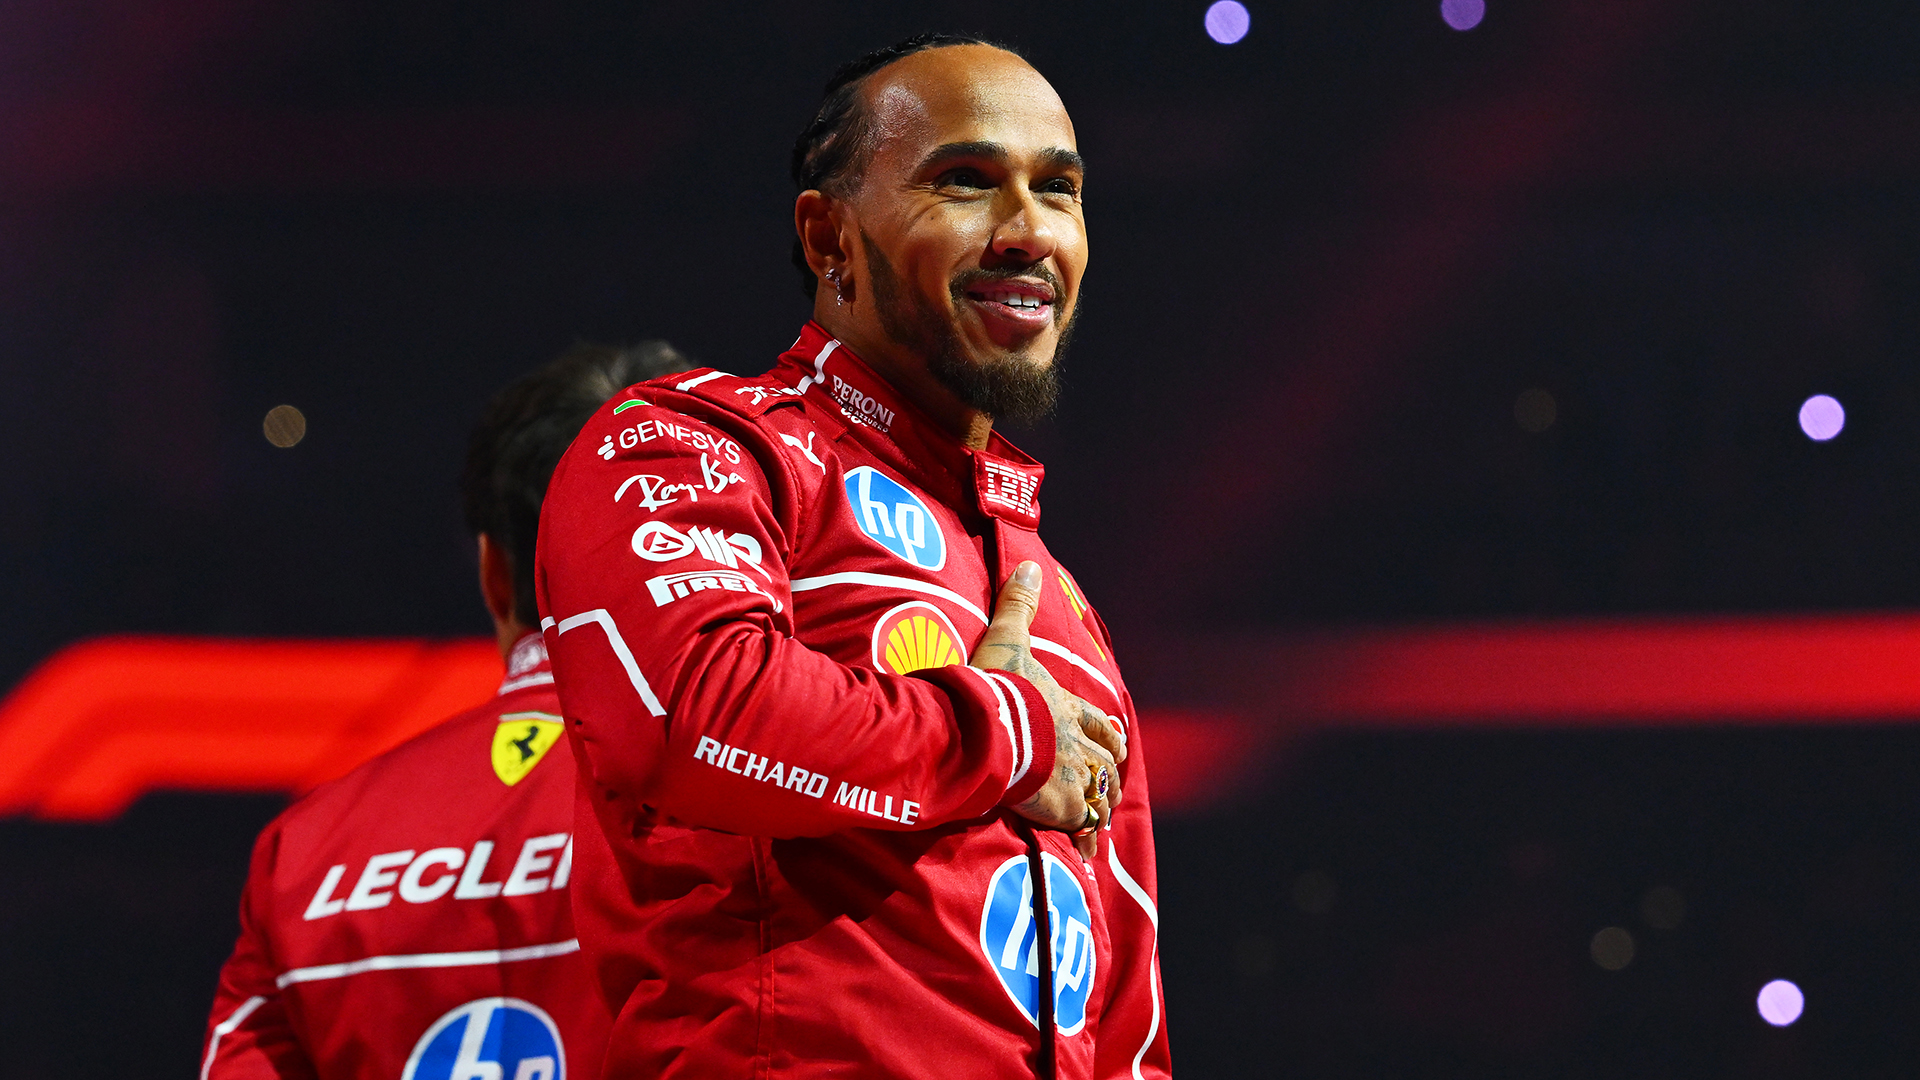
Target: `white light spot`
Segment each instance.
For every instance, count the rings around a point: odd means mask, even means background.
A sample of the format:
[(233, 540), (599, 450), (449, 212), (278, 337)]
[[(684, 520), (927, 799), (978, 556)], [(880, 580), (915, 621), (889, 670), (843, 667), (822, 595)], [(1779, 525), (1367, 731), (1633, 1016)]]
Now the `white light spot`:
[(1481, 23), (1485, 14), (1485, 0), (1441, 0), (1440, 9), (1444, 21), (1452, 28), (1458, 31), (1469, 31)]
[(1250, 27), (1250, 14), (1247, 8), (1237, 0), (1217, 0), (1207, 10), (1204, 21), (1205, 28), (1212, 39), (1221, 44), (1233, 45), (1245, 37)]
[(1757, 998), (1758, 1011), (1766, 1022), (1777, 1027), (1784, 1027), (1792, 1024), (1801, 1017), (1804, 1007), (1804, 995), (1794, 982), (1782, 979), (1769, 982), (1760, 991)]
[(1841, 404), (1831, 396), (1822, 394), (1810, 397), (1801, 406), (1798, 416), (1800, 427), (1809, 438), (1818, 441), (1829, 441), (1841, 432), (1845, 423), (1845, 411)]

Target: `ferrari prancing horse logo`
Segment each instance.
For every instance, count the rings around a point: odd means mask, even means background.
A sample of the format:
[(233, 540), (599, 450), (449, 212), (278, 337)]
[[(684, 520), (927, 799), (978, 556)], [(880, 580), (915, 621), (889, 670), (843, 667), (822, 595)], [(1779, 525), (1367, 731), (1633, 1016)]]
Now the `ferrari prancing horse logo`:
[(492, 740), (491, 757), (494, 772), (504, 784), (512, 786), (526, 776), (542, 759), (565, 731), (561, 716), (540, 712), (520, 712), (502, 715)]

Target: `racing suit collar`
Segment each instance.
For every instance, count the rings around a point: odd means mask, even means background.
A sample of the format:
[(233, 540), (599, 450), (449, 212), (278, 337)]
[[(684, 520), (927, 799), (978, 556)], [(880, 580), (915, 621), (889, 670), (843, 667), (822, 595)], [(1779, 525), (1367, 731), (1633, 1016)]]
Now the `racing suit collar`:
[(505, 677), (495, 694), (502, 695), (532, 686), (551, 685), (554, 680), (542, 632), (538, 630), (530, 630), (515, 641), (507, 656)]
[(780, 374), (810, 401), (845, 419), (851, 435), (950, 505), (971, 505), (983, 514), (1027, 531), (1037, 531), (1040, 513), (1037, 495), (1045, 467), (994, 430), (985, 449), (973, 451), (930, 419), (820, 325), (810, 320), (780, 361), (781, 368), (793, 368), (792, 374)]

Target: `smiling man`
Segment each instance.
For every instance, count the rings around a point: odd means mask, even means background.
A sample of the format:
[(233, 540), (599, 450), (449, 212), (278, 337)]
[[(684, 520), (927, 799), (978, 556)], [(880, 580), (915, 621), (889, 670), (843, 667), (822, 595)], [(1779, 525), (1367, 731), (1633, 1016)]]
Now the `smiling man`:
[(573, 888), (579, 936), (617, 1018), (606, 1061), (612, 1077), (1149, 1077), (1170, 1071), (1156, 960), (1155, 865), (1141, 734), (1103, 623), (1039, 538), (1041, 466), (994, 432), (995, 419), (1033, 419), (1050, 410), (1087, 258), (1082, 165), (1070, 119), (1052, 86), (1016, 54), (978, 41), (923, 35), (843, 67), (794, 150), (796, 262), (815, 307), (797, 342), (761, 377), (701, 371), (634, 386), (591, 421), (555, 475), (541, 530), (539, 586), (544, 628), (583, 779), (580, 830), (599, 828), (607, 844), (579, 844)]

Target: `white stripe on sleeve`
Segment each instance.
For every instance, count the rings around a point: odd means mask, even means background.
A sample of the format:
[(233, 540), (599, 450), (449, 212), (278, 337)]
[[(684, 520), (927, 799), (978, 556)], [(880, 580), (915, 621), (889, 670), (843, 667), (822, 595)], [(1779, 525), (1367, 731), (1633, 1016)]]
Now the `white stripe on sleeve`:
[(248, 999), (223, 1021), (213, 1029), (206, 1057), (200, 1072), (200, 1080), (207, 1080), (221, 1040), (239, 1028), (249, 1016), (268, 1000), (265, 996), (253, 996)]
[(566, 941), (498, 950), (480, 950), (464, 952), (376, 956), (355, 961), (288, 970), (276, 978), (276, 984), (281, 988), (298, 983), (336, 979), (373, 971), (480, 966), (547, 958), (578, 952), (580, 947), (577, 938)]
[(1031, 723), (1024, 695), (1006, 674), (995, 671), (986, 672), (988, 680), (1003, 684), (1017, 711), (1020, 739), (1016, 754), (1016, 768), (1008, 785), (1009, 789), (1018, 784), (1030, 770), (1033, 758)]
[[(963, 670), (981, 678), (998, 701), (998, 719), (1008, 737), (1010, 748), (1010, 755), (1017, 770), (1020, 763), (1020, 741), (1014, 730), (1011, 712), (1005, 693), (997, 682), (980, 669), (964, 665)], [(1005, 788), (1011, 789), (1015, 781), (1010, 778)]]

